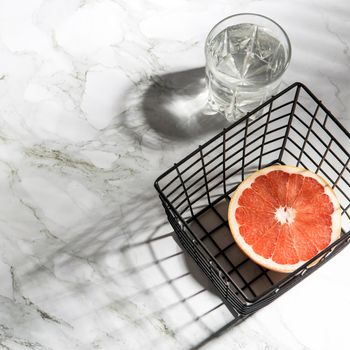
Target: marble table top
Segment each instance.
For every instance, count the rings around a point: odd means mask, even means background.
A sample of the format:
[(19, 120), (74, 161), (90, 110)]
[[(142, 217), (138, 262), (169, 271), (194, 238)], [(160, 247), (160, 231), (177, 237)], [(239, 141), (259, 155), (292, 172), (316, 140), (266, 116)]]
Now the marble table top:
[(263, 350), (284, 349), (302, 350), (350, 349), (348, 323), (350, 312), (350, 251), (349, 247), (292, 290), (236, 327), (232, 327), (232, 316), (213, 291), (210, 284), (177, 244), (153, 186), (155, 178), (183, 156), (220, 130), (225, 124), (223, 118), (201, 115), (205, 35), (213, 25), (226, 16), (241, 12), (253, 12), (267, 15), (281, 24), (290, 36), (293, 49), (292, 60), (283, 82), (285, 86), (298, 80), (309, 86), (343, 124), (350, 130), (350, 5), (348, 1), (206, 0), (115, 0), (2, 0), (0, 4), (0, 206), (0, 349), (57, 349), (245, 349)]

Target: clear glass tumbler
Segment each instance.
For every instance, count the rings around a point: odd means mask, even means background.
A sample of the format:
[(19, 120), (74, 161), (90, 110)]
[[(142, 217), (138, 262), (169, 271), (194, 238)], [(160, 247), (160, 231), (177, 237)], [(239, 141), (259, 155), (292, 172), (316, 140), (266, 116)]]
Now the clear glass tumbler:
[(257, 14), (243, 13), (228, 17), (215, 25), (208, 35), (205, 46), (206, 64), (206, 77), (209, 94), (208, 102), (211, 109), (224, 114), (229, 121), (236, 120), (257, 107), (278, 90), (282, 76), (289, 64), (291, 56), (291, 45), (287, 35), (280, 25), (267, 17)]

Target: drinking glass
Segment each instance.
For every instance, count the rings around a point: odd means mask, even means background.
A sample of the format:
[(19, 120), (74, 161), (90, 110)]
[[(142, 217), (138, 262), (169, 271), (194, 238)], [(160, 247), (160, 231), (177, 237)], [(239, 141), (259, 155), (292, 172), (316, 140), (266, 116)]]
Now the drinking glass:
[(230, 122), (238, 119), (261, 104), (269, 97), (277, 92), (283, 75), (289, 64), (291, 56), (291, 46), (288, 36), (281, 26), (271, 19), (262, 15), (250, 13), (243, 13), (227, 17), (213, 27), (207, 37), (205, 46), (206, 64), (206, 78), (209, 95), (208, 104), (213, 111), (222, 113)]

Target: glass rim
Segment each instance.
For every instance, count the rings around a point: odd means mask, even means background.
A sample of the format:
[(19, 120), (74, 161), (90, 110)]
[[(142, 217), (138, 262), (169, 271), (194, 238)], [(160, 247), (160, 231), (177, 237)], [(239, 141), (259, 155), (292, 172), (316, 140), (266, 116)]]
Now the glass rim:
[(253, 16), (263, 18), (267, 20), (277, 26), (281, 31), (286, 40), (288, 49), (288, 52), (285, 65), (283, 69), (278, 76), (276, 76), (274, 80), (269, 83), (272, 83), (279, 79), (284, 73), (288, 67), (291, 59), (292, 51), (291, 43), (289, 38), (286, 32), (283, 28), (282, 26), (272, 19), (264, 15), (260, 14), (247, 12), (243, 12), (228, 16), (224, 18), (215, 24), (209, 32), (206, 38), (205, 43), (205, 55), (207, 60), (207, 49), (208, 43), (211, 38), (210, 38), (215, 29), (224, 22), (230, 19), (235, 17), (246, 16)]

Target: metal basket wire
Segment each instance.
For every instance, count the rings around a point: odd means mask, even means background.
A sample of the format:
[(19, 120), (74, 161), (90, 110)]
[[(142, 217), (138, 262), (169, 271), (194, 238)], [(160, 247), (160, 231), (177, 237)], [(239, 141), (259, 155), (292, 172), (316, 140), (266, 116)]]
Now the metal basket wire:
[[(318, 268), (347, 245), (350, 240), (350, 174), (349, 161), (350, 135), (338, 121), (307, 87), (300, 83), (295, 83), (250, 113), (224, 130), (176, 164), (157, 179), (155, 185), (169, 220), (181, 243), (218, 290), (224, 302), (238, 321), (242, 320), (278, 297)], [(287, 164), (306, 168), (322, 176), (333, 188), (339, 200), (342, 211), (342, 230), (340, 238), (291, 274), (275, 273), (256, 264), (241, 252), (230, 234), (227, 218), (227, 209), (231, 194), (246, 177), (255, 171), (273, 164)]]

